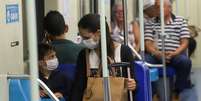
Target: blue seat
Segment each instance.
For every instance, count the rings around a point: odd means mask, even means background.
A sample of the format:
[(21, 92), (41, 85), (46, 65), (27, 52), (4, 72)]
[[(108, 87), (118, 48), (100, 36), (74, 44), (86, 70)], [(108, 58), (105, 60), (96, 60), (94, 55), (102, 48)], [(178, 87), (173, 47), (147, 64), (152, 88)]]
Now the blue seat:
[[(9, 83), (9, 101), (31, 101), (30, 90), (30, 80), (24, 80), (26, 79), (21, 80), (17, 79), (11, 79)], [(53, 101), (52, 99), (48, 98), (41, 98), (41, 101)], [(62, 97), (60, 100), (61, 101), (65, 101)]]
[(31, 101), (30, 94), (30, 84), (29, 80), (22, 80), (16, 79), (12, 79), (11, 81), (10, 79), (9, 88), (9, 101), (17, 101), (15, 100), (20, 101)]
[(135, 95), (135, 100), (138, 101), (152, 101), (151, 86), (150, 73), (149, 68), (141, 61), (136, 61), (132, 63), (134, 64), (134, 70), (135, 78), (137, 83), (137, 87)]

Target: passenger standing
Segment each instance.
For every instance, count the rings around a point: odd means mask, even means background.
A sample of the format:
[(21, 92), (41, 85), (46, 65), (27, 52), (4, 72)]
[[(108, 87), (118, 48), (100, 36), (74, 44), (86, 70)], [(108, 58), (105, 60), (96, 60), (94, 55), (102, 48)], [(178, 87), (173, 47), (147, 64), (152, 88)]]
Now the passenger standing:
[[(101, 45), (100, 40), (101, 42), (100, 23), (100, 16), (97, 14), (88, 14), (81, 18), (78, 25), (80, 34), (83, 39), (83, 43), (87, 48), (80, 52), (77, 64), (77, 70), (76, 75), (75, 82), (73, 85), (72, 97), (71, 101), (82, 101), (82, 98), (85, 90), (87, 86), (87, 75), (86, 70), (87, 66), (86, 57), (90, 58), (89, 59), (89, 64), (91, 71), (92, 74), (94, 74), (98, 73), (98, 69), (101, 64)], [(118, 54), (122, 53), (121, 55), (115, 56), (115, 48), (111, 39), (109, 32), (109, 28), (106, 22), (106, 31), (107, 49), (107, 55), (113, 60), (118, 59), (114, 57), (116, 57), (121, 56), (118, 58), (120, 58), (122, 62), (130, 62), (134, 60), (132, 54), (131, 50), (126, 46), (121, 46), (120, 53)], [(135, 90), (136, 86), (135, 80), (133, 79), (129, 79), (127, 83), (128, 87), (128, 89), (132, 91)], [(127, 77), (126, 67), (123, 70), (123, 76), (126, 77)], [(85, 52), (86, 50), (89, 51), (89, 54), (86, 54)], [(131, 71), (133, 71), (133, 68), (131, 68)], [(132, 76), (133, 78), (133, 73)]]
[(57, 11), (51, 11), (46, 15), (45, 20), (45, 28), (48, 34), (51, 38), (51, 45), (55, 48), (56, 52), (56, 54), (58, 58), (60, 64), (76, 64), (77, 58), (79, 53), (82, 49), (83, 47), (74, 43), (71, 41), (66, 39), (66, 34), (64, 34), (68, 32), (68, 25), (65, 24), (65, 21), (62, 15)]

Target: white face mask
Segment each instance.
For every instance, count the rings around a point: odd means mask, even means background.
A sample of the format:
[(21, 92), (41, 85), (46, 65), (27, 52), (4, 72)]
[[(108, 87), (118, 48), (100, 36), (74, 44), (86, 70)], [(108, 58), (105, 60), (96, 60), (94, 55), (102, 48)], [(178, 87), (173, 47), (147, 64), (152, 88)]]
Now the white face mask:
[(56, 58), (49, 60), (46, 61), (48, 71), (49, 70), (55, 70), (58, 66), (59, 62), (58, 64), (58, 59)]
[(83, 43), (87, 48), (92, 49), (94, 49), (98, 47), (99, 43), (99, 41), (95, 42), (97, 41), (94, 41), (91, 37), (90, 39), (84, 40), (83, 39)]

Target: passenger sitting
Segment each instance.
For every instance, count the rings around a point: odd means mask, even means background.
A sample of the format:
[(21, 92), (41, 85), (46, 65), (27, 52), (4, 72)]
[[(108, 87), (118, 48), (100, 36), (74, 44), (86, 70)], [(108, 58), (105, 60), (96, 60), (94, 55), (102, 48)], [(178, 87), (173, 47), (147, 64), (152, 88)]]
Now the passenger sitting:
[(58, 58), (60, 64), (76, 64), (77, 58), (79, 53), (83, 47), (74, 43), (71, 41), (66, 39), (66, 34), (64, 34), (68, 32), (68, 27), (65, 23), (65, 21), (62, 15), (57, 11), (49, 11), (45, 18), (45, 30), (46, 30), (48, 34), (51, 39), (51, 40), (50, 44), (55, 48), (56, 54)]
[[(187, 24), (183, 17), (177, 16), (175, 16), (172, 12), (172, 6), (170, 1), (168, 0), (164, 0), (164, 16), (165, 26), (164, 25), (165, 32), (165, 43), (165, 47), (164, 45), (165, 51), (165, 56), (166, 64), (173, 67), (176, 71), (176, 77), (175, 88), (177, 92), (177, 93), (181, 93), (186, 89), (191, 87), (190, 77), (191, 65), (192, 67), (191, 61), (187, 55), (186, 54), (186, 50), (188, 46), (190, 35), (189, 31), (187, 27)], [(155, 17), (157, 18), (154, 18), (153, 22), (149, 22), (145, 24), (145, 43), (146, 51), (147, 53), (145, 57), (146, 61), (150, 63), (157, 64), (162, 63), (162, 37), (164, 37), (161, 33), (161, 26), (160, 17)], [(162, 83), (158, 83), (157, 86), (158, 92), (160, 99), (160, 101), (164, 101), (165, 100), (163, 85), (160, 84)], [(169, 92), (168, 92), (168, 101), (172, 101), (171, 100)], [(160, 7), (160, 5), (158, 2), (158, 7)], [(172, 90), (168, 89), (166, 90), (170, 91)], [(158, 11), (160, 11), (159, 8)]]
[[(116, 3), (115, 4), (112, 9), (112, 21), (111, 25), (112, 31), (111, 36), (114, 42), (122, 44), (124, 43), (124, 35), (123, 31), (124, 23), (123, 8), (122, 3), (118, 2)], [(128, 43), (131, 47), (137, 51), (139, 51), (140, 45), (140, 37), (139, 28), (135, 28), (137, 27), (136, 24), (138, 23), (133, 22), (129, 24), (128, 29)]]
[[(65, 98), (65, 100), (67, 100), (69, 95), (71, 86), (71, 82), (70, 79), (67, 78), (63, 72), (56, 70), (58, 66), (58, 61), (54, 50), (53, 47), (47, 44), (39, 44), (38, 49), (39, 67), (39, 78), (52, 90), (56, 97), (61, 98)], [(43, 97), (47, 97), (47, 93), (43, 90), (40, 90), (40, 96)]]
[[(101, 42), (100, 23), (100, 16), (97, 14), (89, 14), (87, 15), (86, 15), (80, 20), (78, 25), (80, 34), (83, 39), (83, 43), (87, 48), (80, 52), (77, 64), (77, 71), (75, 75), (76, 75), (75, 82), (73, 85), (72, 97), (72, 101), (82, 101), (83, 93), (84, 95), (84, 90), (86, 89), (87, 81), (87, 72), (86, 74), (87, 62), (86, 57), (90, 58), (89, 59), (88, 63), (89, 63), (92, 74), (96, 74), (98, 69), (101, 64), (101, 45), (100, 40)], [(115, 47), (109, 33), (109, 28), (106, 22), (106, 30), (107, 50), (107, 56), (111, 58), (113, 60), (118, 62), (122, 61), (123, 62), (130, 62), (134, 60), (132, 54), (131, 49), (130, 51), (129, 47), (122, 45), (124, 46), (119, 47), (119, 51), (114, 51)], [(128, 89), (132, 91), (136, 89), (136, 83), (134, 79), (127, 79)], [(127, 73), (125, 68), (123, 68), (123, 76), (126, 77), (127, 77)], [(89, 53), (87, 54), (86, 52), (88, 49)], [(133, 68), (131, 68), (131, 71), (133, 71)], [(132, 76), (133, 78), (133, 74), (131, 74)]]

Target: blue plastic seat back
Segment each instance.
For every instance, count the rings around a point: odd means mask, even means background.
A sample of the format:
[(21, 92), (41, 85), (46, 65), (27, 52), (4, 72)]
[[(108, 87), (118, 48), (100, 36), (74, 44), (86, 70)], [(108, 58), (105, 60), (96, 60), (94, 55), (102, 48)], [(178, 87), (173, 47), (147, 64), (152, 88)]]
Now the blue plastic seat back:
[[(11, 81), (10, 79), (9, 86), (9, 101), (31, 101), (30, 90), (31, 89), (30, 86), (30, 80), (23, 80), (25, 79), (21, 80), (17, 79), (12, 79)], [(41, 101), (53, 101), (52, 99), (48, 98), (41, 98)], [(65, 101), (64, 98), (61, 98), (60, 101)]]
[(58, 68), (56, 68), (60, 71), (64, 72), (66, 76), (72, 80), (74, 80), (74, 77), (76, 69), (76, 65), (74, 64), (60, 64)]
[(135, 78), (137, 82), (137, 87), (135, 95), (135, 100), (138, 101), (152, 101), (151, 86), (150, 75), (149, 68), (141, 61), (138, 61), (134, 62), (134, 68)]
[(30, 94), (30, 84), (29, 80), (22, 80), (16, 79), (12, 79), (11, 81), (10, 79), (9, 86), (9, 101), (31, 101)]
[(159, 78), (159, 73), (157, 68), (151, 68), (149, 69), (150, 73), (150, 78), (151, 82), (157, 81)]

